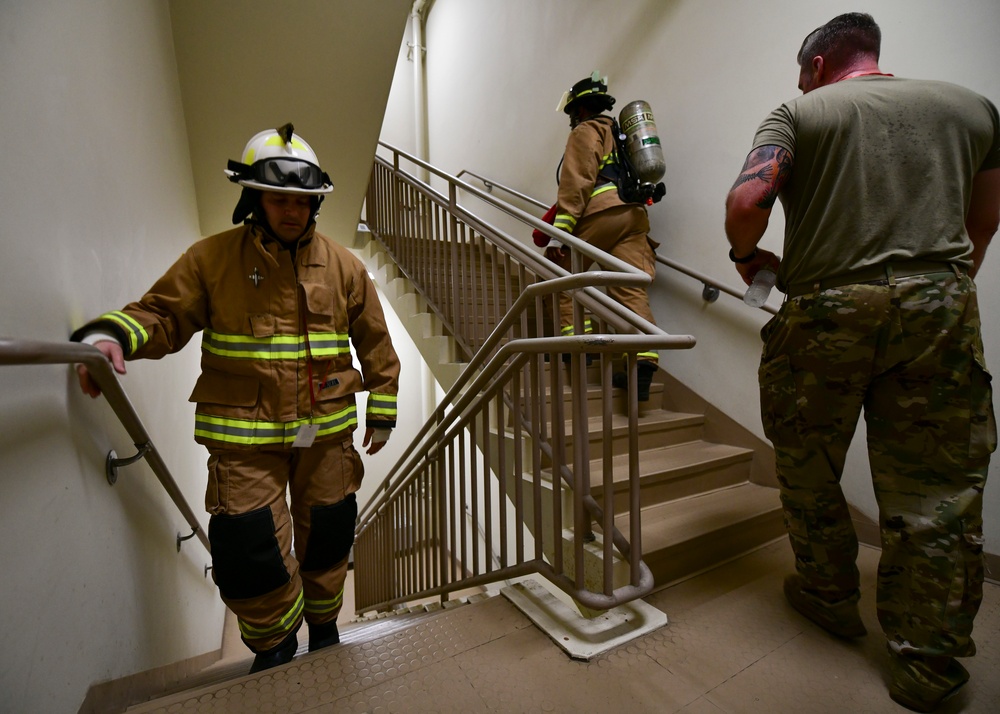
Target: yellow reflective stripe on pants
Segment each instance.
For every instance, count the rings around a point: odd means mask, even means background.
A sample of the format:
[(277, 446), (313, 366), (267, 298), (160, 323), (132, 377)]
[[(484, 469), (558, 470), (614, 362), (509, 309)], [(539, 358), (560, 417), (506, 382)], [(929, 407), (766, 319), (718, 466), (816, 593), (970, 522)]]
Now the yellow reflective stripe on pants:
[(278, 622), (271, 626), (262, 628), (254, 627), (243, 621), (238, 619), (238, 625), (242, 635), (247, 639), (259, 639), (281, 633), (290, 632), (298, 622), (304, 610), (304, 597), (301, 590), (294, 604), (285, 615), (280, 618)]
[[(575, 335), (575, 329), (573, 325), (568, 325), (560, 329), (563, 336), (571, 336)], [(591, 333), (593, 329), (591, 320), (587, 319), (584, 322), (584, 333)]]
[(344, 590), (342, 589), (335, 598), (328, 600), (309, 600), (308, 598), (305, 602), (305, 611), (312, 614), (325, 614), (340, 608), (343, 601)]

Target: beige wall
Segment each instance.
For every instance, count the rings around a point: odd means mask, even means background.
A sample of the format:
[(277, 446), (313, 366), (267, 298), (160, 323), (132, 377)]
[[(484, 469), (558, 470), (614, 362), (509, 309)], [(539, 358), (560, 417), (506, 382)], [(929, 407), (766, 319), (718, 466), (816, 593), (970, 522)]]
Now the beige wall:
[[(468, 168), (549, 203), (554, 199), (556, 169), (569, 128), (565, 117), (554, 110), (563, 91), (596, 68), (607, 75), (619, 108), (632, 99), (647, 99), (654, 110), (668, 163), (666, 199), (650, 210), (653, 236), (663, 244), (658, 252), (738, 288), (742, 286), (726, 255), (728, 246), (722, 230), (724, 198), (743, 162), (758, 123), (776, 104), (797, 94), (795, 56), (804, 35), (837, 14), (860, 9), (852, 2), (806, 2), (791, 0), (751, 3), (728, 0), (545, 0), (435, 0), (427, 24), (427, 69), (431, 162), (452, 174)], [(699, 344), (690, 351), (662, 355), (662, 365), (761, 436), (755, 376), (760, 347), (758, 332), (767, 317), (724, 295), (715, 305), (702, 302), (700, 284), (664, 268), (658, 273), (652, 293), (657, 320), (668, 332), (695, 335)], [(1000, 5), (993, 0), (868, 0), (862, 9), (872, 13), (883, 29), (882, 70), (902, 76), (927, 77), (962, 83), (1000, 102), (1000, 47), (993, 36), (1000, 25)], [(987, 357), (995, 372), (1000, 368), (1000, 248), (994, 248), (979, 279)], [(844, 482), (850, 501), (872, 518), (877, 514), (865, 455), (863, 423), (856, 437)], [(399, 67), (382, 135), (410, 150), (405, 130), (413, 109), (395, 98), (412, 82), (409, 66)], [(991, 485), (986, 491), (987, 551), (1000, 553), (1000, 485)], [(783, 220), (777, 210), (762, 245), (780, 253)], [(1000, 459), (993, 460), (992, 481), (1000, 477)]]
[[(0, 336), (50, 341), (63, 340), (85, 319), (137, 297), (198, 235), (197, 212), (166, 2), (3, 0), (0, 4), (0, 127), (0, 154), (5, 168), (0, 173), (0, 236), (5, 254), (0, 264)], [(90, 684), (219, 648), (223, 608), (203, 570), (209, 556), (194, 539), (177, 554), (174, 538), (186, 525), (144, 462), (124, 469), (113, 489), (103, 478), (103, 462), (109, 448), (130, 457), (136, 450), (104, 401), (82, 397), (67, 366), (0, 367), (0, 565), (4, 573), (0, 598), (7, 643), (0, 653), (0, 710), (23, 712), (76, 711)], [(134, 405), (196, 511), (200, 513), (205, 456), (191, 447), (192, 408), (185, 400), (195, 376), (197, 345), (171, 360), (130, 364), (125, 384)]]
[[(328, 1), (254, 0), (250, 3), (137, 0), (0, 0), (0, 216), (0, 302), (0, 337), (62, 342), (84, 320), (138, 298), (203, 231), (225, 228), (239, 191), (222, 177), (226, 158), (235, 158), (253, 131), (290, 120), (315, 130), (307, 136), (334, 177), (341, 198), (325, 204), (320, 228), (351, 244), (409, 0), (365, 4), (339, 0), (334, 14)], [(76, 712), (90, 686), (218, 650), (225, 610), (204, 568), (210, 557), (194, 539), (177, 554), (174, 538), (185, 524), (144, 462), (125, 468), (113, 489), (104, 479), (104, 460), (109, 449), (130, 457), (136, 450), (104, 401), (83, 397), (69, 368), (56, 366), (0, 367), (0, 605), (7, 643), (0, 653), (0, 712)], [(176, 356), (129, 364), (123, 386), (194, 511), (202, 515), (206, 451), (192, 442), (193, 408), (186, 400), (198, 375), (198, 339)], [(389, 317), (405, 369), (399, 407), (407, 420), (377, 459), (367, 459), (366, 493), (373, 489), (422, 422), (427, 376), (404, 329)], [(201, 52), (213, 37), (242, 37), (241, 50), (280, 72), (252, 72), (230, 53), (222, 58)], [(291, 41), (258, 44), (281, 23), (307, 25), (309, 33), (277, 32)], [(234, 98), (233, 88), (248, 85), (257, 95), (252, 116), (242, 103), (249, 90)], [(225, 15), (243, 8), (253, 23), (249, 28)], [(294, 72), (288, 48), (312, 72)], [(178, 71), (179, 54), (188, 64), (189, 73)], [(240, 123), (232, 124), (234, 107), (242, 111)], [(211, 141), (226, 128), (226, 140)]]

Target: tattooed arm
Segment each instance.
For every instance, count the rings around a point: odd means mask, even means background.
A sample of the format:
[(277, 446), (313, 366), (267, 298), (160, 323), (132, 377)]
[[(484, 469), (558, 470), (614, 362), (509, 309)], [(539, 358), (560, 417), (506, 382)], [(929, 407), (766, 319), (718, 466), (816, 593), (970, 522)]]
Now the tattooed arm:
[[(780, 191), (791, 173), (793, 164), (791, 152), (779, 146), (768, 145), (752, 150), (748, 156), (741, 172), (727, 197), (725, 230), (735, 256), (744, 257), (751, 254), (766, 231), (771, 211)], [(772, 253), (758, 250), (758, 255), (751, 261), (745, 264), (737, 264), (737, 269), (748, 285), (756, 271), (768, 264), (775, 266), (778, 260)]]

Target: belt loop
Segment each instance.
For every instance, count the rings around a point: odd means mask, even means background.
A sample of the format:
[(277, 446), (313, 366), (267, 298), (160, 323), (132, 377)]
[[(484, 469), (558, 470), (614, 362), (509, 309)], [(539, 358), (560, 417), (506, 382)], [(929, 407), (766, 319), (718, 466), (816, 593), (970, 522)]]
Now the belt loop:
[(886, 275), (889, 287), (895, 288), (896, 284), (896, 280), (893, 271), (891, 263), (885, 263), (885, 269)]
[(958, 281), (962, 281), (962, 273), (959, 267), (956, 263), (949, 263), (949, 265), (955, 275), (955, 276)]

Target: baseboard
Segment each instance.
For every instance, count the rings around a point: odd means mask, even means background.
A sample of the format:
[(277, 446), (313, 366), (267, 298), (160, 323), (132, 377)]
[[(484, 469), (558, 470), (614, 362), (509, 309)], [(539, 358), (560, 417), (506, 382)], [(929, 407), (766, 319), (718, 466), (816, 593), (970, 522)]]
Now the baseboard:
[(223, 652), (220, 649), (188, 659), (114, 680), (96, 683), (90, 687), (77, 714), (115, 714), (123, 712), (130, 706), (149, 700), (219, 661)]

